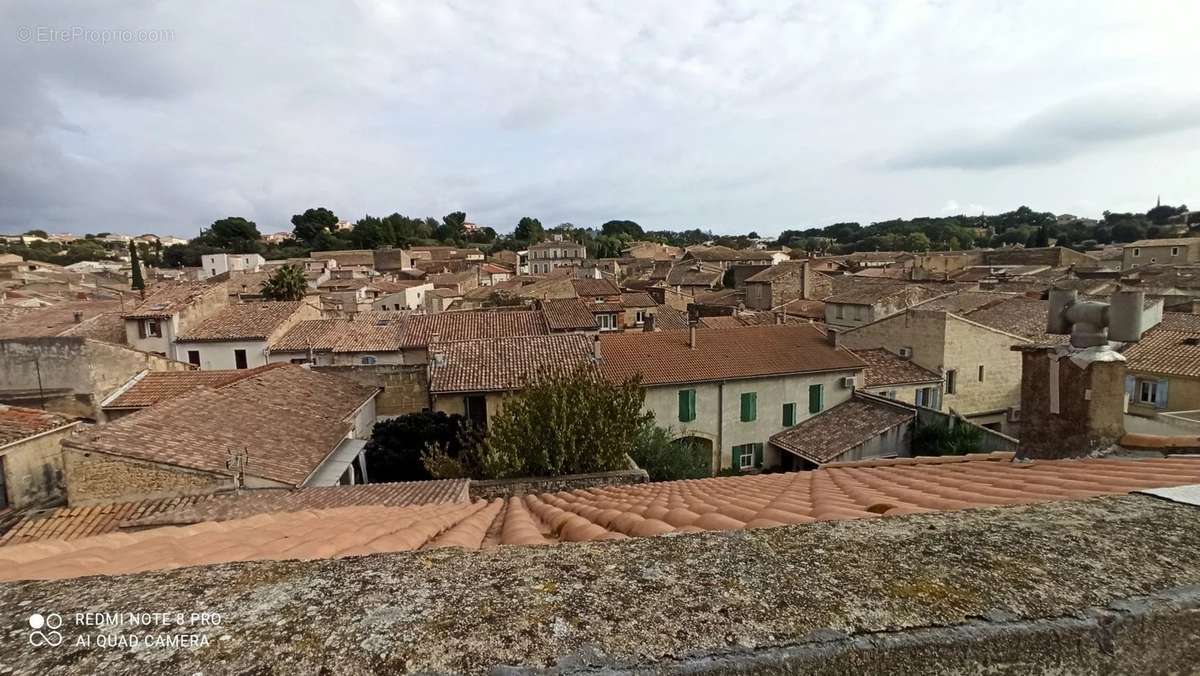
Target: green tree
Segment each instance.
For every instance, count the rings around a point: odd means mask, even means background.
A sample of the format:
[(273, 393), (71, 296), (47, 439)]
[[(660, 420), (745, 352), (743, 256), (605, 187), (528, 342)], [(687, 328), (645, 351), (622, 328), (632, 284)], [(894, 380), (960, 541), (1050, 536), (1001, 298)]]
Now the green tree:
[(257, 242), (261, 236), (254, 222), (241, 217), (228, 217), (213, 222), (209, 228), (203, 232), (201, 238), (211, 245), (244, 253), (252, 252), (257, 249)]
[(332, 232), (336, 227), (340, 219), (330, 210), (324, 207), (310, 208), (301, 214), (292, 215), (293, 234), (296, 239), (311, 246), (321, 232)]
[(545, 231), (539, 219), (526, 216), (520, 219), (513, 233), (513, 239), (519, 240), (531, 244), (538, 243), (546, 238)]
[(601, 234), (609, 236), (615, 236), (624, 234), (634, 238), (639, 238), (643, 236), (644, 232), (641, 226), (635, 222), (630, 220), (611, 220), (604, 223), (601, 227)]
[(36, 229), (25, 231), (24, 235), (34, 237), (39, 237), (44, 239), (48, 237), (46, 230)]
[(261, 290), (262, 296), (268, 300), (283, 301), (295, 301), (304, 299), (307, 289), (307, 281), (303, 267), (299, 265), (284, 265), (271, 274), (267, 280), (262, 283)]
[(957, 421), (952, 427), (943, 423), (915, 424), (911, 443), (914, 455), (962, 455), (981, 451), (983, 432), (980, 428), (962, 421)]
[(478, 434), (468, 420), (459, 414), (449, 415), (443, 412), (424, 411), (418, 413), (408, 414), (377, 423), (373, 428), (371, 438), (365, 449), (371, 482), (387, 482), (425, 480), (434, 478), (422, 461), (422, 456), (430, 446), (444, 449), (448, 457), (457, 459), (463, 452), (465, 447), (472, 447), (478, 443)]
[(625, 466), (627, 455), (633, 450), (640, 428), (653, 418), (642, 410), (644, 393), (636, 379), (621, 384), (601, 380), (592, 368), (581, 367), (573, 371), (547, 375), (526, 386), (524, 390), (506, 400), (503, 409), (491, 419), (488, 435), (482, 443), (453, 460), (441, 449), (432, 449), (424, 455), (425, 466), (437, 477), (468, 476), (476, 478), (499, 478), (561, 475), (618, 470)]
[(134, 240), (130, 240), (129, 244), (129, 248), (131, 271), (131, 288), (140, 291), (145, 289), (145, 283), (142, 272), (138, 249)]
[(707, 447), (686, 441), (673, 440), (668, 431), (651, 423), (647, 423), (640, 428), (630, 455), (637, 465), (647, 471), (652, 481), (668, 481), (703, 478), (712, 475), (712, 456)]
[(466, 232), (465, 226), (466, 218), (465, 212), (459, 211), (448, 214), (443, 217), (441, 225), (438, 226), (435, 233), (437, 238), (443, 242), (460, 242), (465, 240)]

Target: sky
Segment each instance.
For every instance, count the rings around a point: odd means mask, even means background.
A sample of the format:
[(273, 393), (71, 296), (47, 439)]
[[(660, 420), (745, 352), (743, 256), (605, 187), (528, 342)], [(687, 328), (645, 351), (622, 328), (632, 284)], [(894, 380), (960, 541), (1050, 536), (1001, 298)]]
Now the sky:
[(524, 216), (591, 227), (612, 219), (633, 219), (648, 229), (698, 227), (720, 233), (771, 232), (840, 222), (1003, 211), (1019, 207), (1096, 217), (1103, 211), (1146, 211), (1160, 195), (1164, 203), (1200, 206), (1200, 88), (1198, 84), (1200, 3), (1111, 0), (1085, 2), (901, 0), (737, 3), (714, 0), (262, 1), (117, 1), (6, 0), (0, 14), (0, 232), (149, 232), (189, 236), (226, 215), (250, 218), (265, 233), (290, 229), (290, 215), (324, 205), (346, 220), (395, 212), (424, 217), (465, 210), (469, 220), (506, 233)]

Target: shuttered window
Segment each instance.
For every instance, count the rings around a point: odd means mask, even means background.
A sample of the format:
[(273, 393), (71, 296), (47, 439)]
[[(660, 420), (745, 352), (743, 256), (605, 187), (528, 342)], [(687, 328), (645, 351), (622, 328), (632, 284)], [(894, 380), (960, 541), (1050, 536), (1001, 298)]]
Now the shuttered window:
[(740, 398), (741, 409), (740, 412), (740, 420), (743, 422), (751, 422), (756, 420), (757, 414), (757, 394), (752, 392), (750, 393), (741, 393)]
[(742, 470), (752, 468), (760, 468), (763, 466), (764, 450), (764, 443), (751, 443), (747, 444), (737, 445), (732, 448), (732, 460), (731, 465), (733, 469)]
[(795, 425), (796, 421), (796, 403), (784, 403), (782, 409), (782, 422), (783, 426), (788, 427)]
[(695, 420), (696, 416), (696, 390), (692, 389), (685, 389), (678, 392), (679, 409), (678, 414), (678, 418), (680, 422), (690, 422)]
[(820, 384), (815, 384), (809, 386), (809, 413), (819, 413), (823, 408), (823, 386)]

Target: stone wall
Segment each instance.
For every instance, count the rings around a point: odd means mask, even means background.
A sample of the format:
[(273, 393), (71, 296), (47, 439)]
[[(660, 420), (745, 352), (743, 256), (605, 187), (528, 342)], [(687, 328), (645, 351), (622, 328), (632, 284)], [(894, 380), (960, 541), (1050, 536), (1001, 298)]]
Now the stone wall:
[(608, 486), (647, 483), (649, 479), (647, 472), (635, 466), (630, 469), (606, 472), (550, 477), (486, 480), (471, 480), (469, 488), (469, 493), (472, 500), (482, 499), (487, 500), (539, 493), (548, 493)]
[(423, 364), (379, 364), (367, 365), (317, 366), (314, 371), (340, 376), (366, 386), (383, 388), (376, 399), (376, 412), (378, 416), (388, 417), (414, 413), (430, 408), (427, 367)]
[(63, 468), (60, 442), (78, 426), (71, 424), (42, 434), (31, 437), (0, 450), (0, 455), (3, 459), (4, 482), (7, 489), (10, 507), (20, 509), (49, 500), (62, 499)]
[[(1018, 458), (1055, 458), (1078, 457), (1107, 449), (1124, 435), (1124, 383), (1127, 369), (1124, 361), (1094, 361), (1082, 367), (1069, 356), (1061, 355), (1053, 348), (1026, 346), (1019, 350), (1023, 360), (1024, 378), (1021, 385), (1022, 424)], [(1057, 401), (1052, 397), (1057, 389)]]
[(230, 479), (226, 477), (102, 454), (64, 448), (62, 456), (66, 478), (68, 503), (71, 507), (109, 502), (137, 500), (178, 495), (208, 494), (230, 485)]

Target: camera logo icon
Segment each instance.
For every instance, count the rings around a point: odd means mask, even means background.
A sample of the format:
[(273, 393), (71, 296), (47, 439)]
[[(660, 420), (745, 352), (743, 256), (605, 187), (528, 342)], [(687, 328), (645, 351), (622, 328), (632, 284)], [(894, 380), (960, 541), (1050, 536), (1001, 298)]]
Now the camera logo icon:
[(28, 621), (32, 630), (29, 635), (29, 642), (36, 647), (46, 646), (55, 647), (61, 645), (64, 639), (63, 634), (57, 630), (62, 626), (63, 621), (61, 615), (53, 612), (46, 615), (35, 613), (29, 617)]

